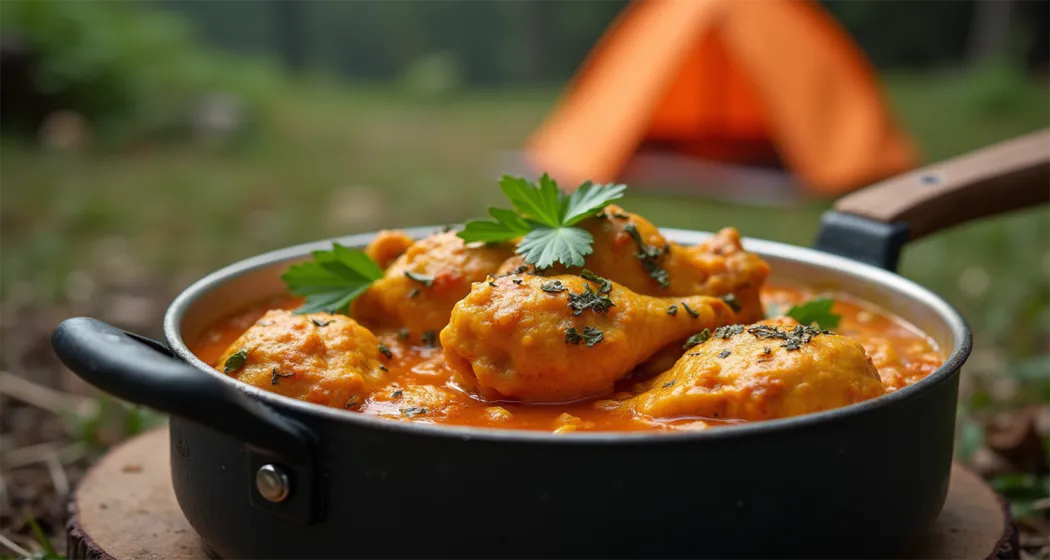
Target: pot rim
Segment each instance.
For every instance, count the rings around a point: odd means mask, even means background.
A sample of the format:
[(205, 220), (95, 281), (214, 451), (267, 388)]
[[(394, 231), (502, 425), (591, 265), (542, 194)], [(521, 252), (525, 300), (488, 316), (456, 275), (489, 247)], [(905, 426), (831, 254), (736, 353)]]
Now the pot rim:
[[(397, 421), (365, 414), (355, 414), (273, 393), (236, 380), (212, 368), (191, 352), (181, 335), (180, 326), (186, 313), (196, 300), (224, 282), (245, 273), (283, 261), (304, 257), (314, 250), (329, 250), (334, 241), (349, 247), (364, 247), (377, 232), (368, 232), (304, 243), (260, 254), (228, 265), (196, 281), (177, 296), (166, 311), (163, 321), (163, 331), (168, 345), (176, 357), (281, 411), (290, 408), (298, 416), (311, 415), (330, 421), (350, 423), (365, 428), (465, 440), (477, 439), (570, 445), (661, 443), (679, 443), (683, 440), (704, 440), (767, 435), (828, 422), (843, 421), (881, 408), (895, 406), (926, 393), (958, 372), (970, 353), (972, 346), (971, 330), (962, 315), (943, 298), (924, 287), (895, 273), (843, 257), (804, 247), (760, 239), (744, 237), (742, 241), (748, 251), (796, 261), (862, 278), (923, 302), (949, 327), (953, 336), (953, 351), (934, 372), (909, 386), (873, 399), (834, 409), (788, 418), (721, 426), (716, 429), (696, 431), (578, 432), (557, 435), (547, 431), (522, 430)], [(709, 232), (671, 228), (659, 229), (670, 240), (685, 244), (695, 244), (714, 234)], [(441, 230), (443, 226), (402, 228), (410, 236), (418, 238)]]

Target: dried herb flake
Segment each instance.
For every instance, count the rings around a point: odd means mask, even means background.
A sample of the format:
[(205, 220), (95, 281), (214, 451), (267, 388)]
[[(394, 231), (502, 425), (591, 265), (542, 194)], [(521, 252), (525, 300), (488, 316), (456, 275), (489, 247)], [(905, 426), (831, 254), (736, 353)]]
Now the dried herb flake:
[(566, 330), (565, 339), (567, 343), (577, 345), (581, 342), (585, 342), (587, 347), (592, 347), (600, 342), (604, 337), (603, 332), (596, 328), (591, 326), (585, 326), (581, 335), (574, 327), (570, 327)]
[(413, 418), (417, 416), (425, 415), (429, 412), (426, 408), (422, 407), (409, 407), (400, 409), (400, 412), (405, 416), (409, 418)]
[(730, 293), (725, 295), (721, 296), (721, 299), (736, 313), (740, 312), (742, 308), (735, 294)]
[(727, 340), (736, 335), (740, 334), (744, 331), (745, 325), (729, 325), (717, 328), (714, 333), (715, 337)]
[(590, 309), (600, 314), (606, 314), (609, 309), (615, 305), (608, 296), (596, 292), (587, 284), (584, 292), (580, 293), (570, 292), (568, 299), (568, 307), (573, 308), (573, 316), (580, 316), (586, 309)]
[(699, 317), (699, 313), (691, 308), (684, 302), (680, 303), (684, 309), (689, 313), (689, 315), (695, 318)]
[(624, 231), (628, 233), (636, 243), (639, 249), (635, 256), (640, 261), (650, 277), (654, 279), (663, 288), (668, 288), (670, 285), (668, 273), (661, 265), (664, 255), (670, 251), (668, 245), (663, 248), (649, 245), (644, 242), (634, 223), (629, 223), (624, 226)]
[(587, 269), (584, 269), (580, 274), (581, 277), (592, 282), (598, 283), (600, 285), (599, 292), (603, 294), (608, 294), (612, 288), (612, 283), (607, 279), (602, 277)]
[(316, 319), (311, 319), (311, 322), (318, 327), (325, 327), (332, 323), (333, 322), (332, 320), (321, 322), (323, 321), (319, 321)]
[(379, 343), (378, 347), (378, 351), (388, 359), (393, 359), (393, 354), (389, 347), (382, 343)]
[(685, 350), (704, 343), (711, 338), (711, 334), (710, 330), (705, 328), (704, 330), (689, 337), (683, 345), (683, 349)]
[(278, 385), (279, 379), (292, 377), (296, 374), (294, 372), (288, 373), (280, 373), (278, 369), (275, 366), (272, 371), (271, 385)]
[(431, 287), (434, 281), (434, 277), (406, 270), (403, 274), (410, 279), (420, 283), (425, 287)]
[(667, 314), (671, 316), (675, 316), (676, 315), (678, 310), (678, 306), (674, 304), (673, 304), (669, 306), (667, 310)]
[(541, 288), (544, 292), (553, 293), (559, 293), (566, 290), (566, 289), (560, 280), (553, 280), (541, 284)]

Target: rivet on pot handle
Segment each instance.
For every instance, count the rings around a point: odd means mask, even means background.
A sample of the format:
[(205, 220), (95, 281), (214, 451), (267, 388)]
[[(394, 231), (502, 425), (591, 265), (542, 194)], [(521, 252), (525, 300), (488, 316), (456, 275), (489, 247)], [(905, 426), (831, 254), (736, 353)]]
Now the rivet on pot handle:
[(966, 221), (1050, 201), (1050, 130), (1044, 130), (979, 150), (878, 183), (837, 200), (833, 211), (825, 213), (815, 245), (818, 249), (891, 270), (896, 269), (901, 248), (906, 242)]
[[(252, 502), (278, 515), (309, 522), (321, 515), (314, 480), (314, 460), (315, 439), (309, 431), (298, 423), (277, 413), (261, 401), (185, 363), (170, 357), (161, 343), (123, 331), (95, 319), (80, 317), (63, 321), (52, 334), (52, 347), (63, 363), (88, 383), (119, 398), (198, 423), (230, 436), (247, 444), (251, 463), (279, 463), (292, 470), (292, 481), (299, 488), (280, 500), (259, 500), (255, 494), (251, 495)], [(251, 492), (257, 492), (254, 466), (250, 482)]]

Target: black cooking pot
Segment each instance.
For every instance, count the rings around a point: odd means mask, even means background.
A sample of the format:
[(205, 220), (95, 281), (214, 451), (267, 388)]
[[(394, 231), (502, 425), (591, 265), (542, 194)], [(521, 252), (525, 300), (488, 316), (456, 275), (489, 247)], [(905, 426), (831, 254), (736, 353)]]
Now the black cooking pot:
[[(53, 346), (62, 361), (86, 381), (114, 395), (170, 414), (172, 477), (181, 508), (210, 551), (223, 558), (402, 557), (548, 557), (853, 556), (882, 557), (898, 553), (939, 514), (948, 487), (959, 369), (970, 353), (970, 332), (962, 317), (939, 296), (891, 272), (903, 242), (965, 219), (1047, 200), (1050, 136), (1045, 131), (903, 176), (844, 198), (824, 218), (816, 250), (747, 238), (744, 245), (770, 262), (773, 281), (848, 292), (896, 313), (931, 336), (948, 357), (943, 366), (916, 384), (871, 401), (816, 414), (691, 433), (576, 433), (570, 435), (396, 422), (300, 402), (238, 382), (197, 359), (184, 343), (230, 312), (285, 290), (278, 276), (291, 263), (331, 244), (324, 241), (267, 253), (226, 267), (191, 285), (169, 307), (163, 324), (168, 346), (86, 318), (68, 319), (53, 332)], [(699, 242), (709, 234), (666, 229), (666, 237), (684, 245)], [(350, 246), (364, 246), (372, 235), (356, 235), (336, 240)], [(432, 230), (412, 230), (419, 237)]]

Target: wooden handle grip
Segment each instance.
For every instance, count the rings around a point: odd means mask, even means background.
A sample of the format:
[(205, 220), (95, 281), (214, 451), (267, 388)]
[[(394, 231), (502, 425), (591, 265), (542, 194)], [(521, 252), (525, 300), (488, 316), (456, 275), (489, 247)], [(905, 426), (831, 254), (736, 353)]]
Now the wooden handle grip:
[(1050, 128), (973, 152), (884, 181), (842, 198), (834, 206), (838, 212), (862, 216), (883, 223), (907, 223), (910, 238), (914, 239), (966, 221), (1032, 205), (1050, 202)]

